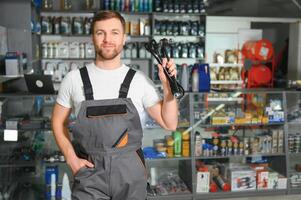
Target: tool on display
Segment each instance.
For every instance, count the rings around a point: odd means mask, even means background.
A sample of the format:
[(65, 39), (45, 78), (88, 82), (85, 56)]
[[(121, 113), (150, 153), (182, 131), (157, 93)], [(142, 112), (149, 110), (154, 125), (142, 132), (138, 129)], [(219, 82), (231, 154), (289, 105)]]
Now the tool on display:
[[(163, 61), (163, 58), (167, 58), (167, 61), (171, 60), (167, 52), (166, 48), (170, 47), (170, 42), (165, 38), (164, 38), (160, 40), (160, 43), (158, 43), (153, 39), (148, 43), (145, 44), (145, 47), (147, 51), (148, 51), (154, 56), (158, 63), (162, 65)], [(164, 73), (166, 76), (169, 82), (171, 89), (173, 95), (178, 99), (182, 98), (183, 97), (185, 92), (184, 91), (183, 87), (177, 81), (175, 77), (176, 76), (171, 76), (169, 72), (168, 73), (168, 68), (164, 67), (163, 66)]]

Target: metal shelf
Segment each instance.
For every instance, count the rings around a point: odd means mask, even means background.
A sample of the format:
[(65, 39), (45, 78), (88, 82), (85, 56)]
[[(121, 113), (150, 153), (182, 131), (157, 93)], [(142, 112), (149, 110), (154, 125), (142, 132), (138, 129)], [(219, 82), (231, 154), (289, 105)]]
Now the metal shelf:
[(78, 37), (89, 38), (91, 37), (90, 33), (89, 35), (79, 34), (41, 34), (41, 37)]
[(0, 75), (0, 84), (7, 81), (16, 79), (21, 78), (24, 76), (22, 75)]
[(149, 162), (156, 161), (173, 161), (186, 160), (190, 160), (193, 158), (191, 157), (175, 157), (171, 158), (164, 158), (150, 159), (146, 158), (145, 161)]
[(32, 167), (36, 166), (36, 160), (32, 160), (34, 161), (10, 161), (6, 163), (0, 163), (0, 168), (10, 168), (25, 167)]
[(287, 154), (283, 153), (258, 153), (258, 154), (242, 155), (237, 155), (223, 156), (217, 155), (219, 156), (212, 156), (206, 157), (200, 156), (196, 156), (195, 159), (228, 159), (240, 157), (242, 158), (247, 157), (255, 157), (259, 156), (272, 157), (284, 156)]
[(38, 96), (49, 97), (53, 97), (51, 96), (55, 97), (57, 95), (55, 94), (35, 94), (27, 92), (19, 92), (17, 93), (0, 93), (0, 97), (33, 97)]
[(297, 174), (301, 175), (301, 172), (296, 171), (292, 169), (288, 171), (289, 173), (289, 175), (296, 174)]
[(229, 97), (227, 98), (208, 98), (207, 101), (210, 102), (238, 102), (236, 101), (241, 102), (243, 101), (243, 98), (233, 98)]
[(94, 58), (44, 58), (40, 59), (43, 61), (44, 60), (70, 60), (85, 61), (90, 61), (96, 59)]
[(210, 81), (211, 86), (213, 84), (243, 84), (243, 81), (241, 80), (218, 80), (214, 81)]
[(290, 121), (292, 122), (288, 122), (288, 125), (300, 126), (301, 125), (301, 121)]
[(245, 197), (256, 196), (261, 195), (259, 196), (277, 195), (284, 195), (287, 193), (287, 189), (280, 189), (278, 190), (262, 190), (244, 191), (239, 191), (223, 192), (209, 193), (205, 193), (199, 194), (201, 193), (196, 194), (196, 199), (216, 199), (220, 198), (222, 199), (226, 198)]
[(206, 16), (206, 14), (204, 13), (182, 13), (166, 12), (153, 12), (153, 15), (156, 16), (156, 15), (161, 16), (161, 15), (168, 16)]
[(257, 124), (259, 123), (255, 124), (250, 123), (246, 124), (223, 124), (209, 125), (203, 124), (199, 125), (202, 127), (209, 128), (213, 127), (211, 128), (218, 127), (229, 127), (233, 126), (238, 127), (244, 127), (253, 126), (251, 127), (256, 126), (280, 126), (285, 124), (284, 122), (282, 123), (275, 123), (261, 124), (263, 123)]
[(195, 35), (159, 35), (155, 34), (155, 35), (152, 36), (155, 37), (166, 37), (171, 38), (169, 37), (180, 38), (205, 38), (205, 36)]
[(119, 13), (126, 15), (150, 15), (153, 13), (151, 12), (134, 12), (126, 11), (122, 11)]
[(290, 188), (289, 193), (290, 194), (301, 194), (301, 188)]
[(92, 9), (90, 10), (75, 10), (77, 11), (71, 10), (41, 10), (41, 14), (43, 17), (43, 14), (53, 14), (57, 13), (64, 14), (75, 14), (73, 15), (80, 14), (95, 14), (93, 13), (97, 12), (97, 10)]
[(191, 194), (172, 194), (174, 195), (158, 196), (147, 196), (147, 200), (187, 200), (185, 199), (189, 200), (193, 198), (193, 195)]
[(301, 154), (301, 152), (298, 153), (294, 152), (289, 152), (288, 154), (292, 156), (300, 156)]
[(243, 64), (235, 63), (226, 63), (222, 64), (218, 63), (209, 63), (209, 66), (212, 67), (243, 67)]

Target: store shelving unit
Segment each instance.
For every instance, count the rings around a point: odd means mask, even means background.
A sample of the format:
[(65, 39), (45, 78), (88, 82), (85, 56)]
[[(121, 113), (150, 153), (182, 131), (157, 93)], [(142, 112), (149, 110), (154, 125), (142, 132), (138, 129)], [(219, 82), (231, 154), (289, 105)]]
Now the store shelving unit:
[[(299, 156), (299, 153), (290, 154), (288, 150), (288, 135), (290, 131), (290, 126), (300, 126), (299, 123), (289, 122), (286, 117), (283, 123), (255, 124), (251, 123), (243, 124), (217, 124), (213, 125), (206, 123), (201, 124), (190, 132), (190, 157), (152, 159), (145, 159), (149, 170), (153, 166), (161, 167), (168, 164), (177, 169), (181, 177), (188, 186), (190, 193), (161, 196), (147, 196), (151, 200), (183, 200), (212, 199), (222, 199), (227, 197), (258, 196), (294, 193), (301, 193), (301, 189), (295, 189), (290, 187), (288, 183), (288, 189), (270, 190), (258, 190), (242, 192), (224, 192), (220, 191), (216, 193), (196, 193), (196, 186), (197, 182), (196, 177), (196, 161), (201, 160), (224, 160), (229, 163), (234, 159), (245, 159), (248, 157), (253, 157), (262, 156), (267, 157), (272, 160), (278, 160), (283, 161), (281, 166), (275, 166), (275, 168), (283, 173), (288, 179), (290, 174), (300, 174), (301, 172), (291, 171), (291, 156)], [(218, 128), (233, 128), (245, 131), (249, 129), (284, 128), (284, 153), (260, 153), (248, 155), (211, 156), (195, 156), (195, 132), (200, 130), (211, 129)], [(184, 105), (188, 111), (187, 119), (190, 125), (183, 127), (177, 127), (180, 129), (185, 129), (192, 125), (200, 119), (196, 117), (195, 112), (199, 112), (198, 108), (194, 105), (205, 106), (203, 94), (195, 93), (189, 93), (185, 96)], [(207, 17), (203, 14), (171, 13), (161, 13), (155, 12), (151, 13), (147, 12), (139, 13), (121, 12), (124, 16), (145, 17), (150, 18), (154, 26), (154, 19), (164, 19), (188, 17), (205, 21)], [(148, 36), (128, 36), (128, 40), (148, 41), (151, 39), (157, 39), (165, 37), (173, 39), (175, 41), (187, 40), (188, 41), (200, 41), (204, 40), (206, 36), (186, 36), (156, 35), (152, 34)], [(99, 10), (97, 8), (92, 10), (83, 10), (69, 11), (53, 10), (49, 11), (43, 10), (40, 15), (52, 16), (53, 14), (58, 16), (63, 15), (73, 16), (79, 14), (85, 16), (92, 16)], [(210, 105), (219, 104), (230, 104), (239, 107), (244, 102), (244, 98), (240, 97), (234, 98), (208, 98), (207, 100)], [(54, 38), (61, 38), (65, 40), (70, 40), (79, 38), (84, 40), (90, 37), (86, 35), (50, 35), (42, 34), (40, 39), (51, 40)], [(129, 62), (136, 61), (141, 62), (148, 65), (150, 69), (152, 78), (154, 79), (155, 70), (153, 66), (157, 62), (152, 58), (123, 58)], [(290, 92), (274, 91), (259, 91), (259, 93), (273, 93), (283, 97), (283, 106), (286, 116), (288, 112), (286, 99)], [(0, 98), (34, 98), (35, 95), (23, 93), (17, 94), (0, 94)], [(41, 62), (60, 60), (89, 61), (94, 59), (86, 58), (43, 58)], [(178, 64), (185, 63), (192, 64), (203, 60), (198, 58), (176, 58), (175, 61)], [(219, 67), (220, 66), (227, 67), (236, 66), (240, 67), (240, 64), (218, 64), (212, 63), (211, 66)], [(241, 81), (235, 82), (220, 82), (216, 83), (212, 81), (213, 84), (241, 84)], [(144, 131), (160, 131), (160, 127), (149, 127)], [(11, 167), (10, 164), (0, 164), (0, 167)], [(21, 162), (13, 164), (17, 166), (27, 165)], [(2, 77), (6, 79), (14, 79), (20, 77)], [(300, 92), (293, 93), (300, 99)], [(41, 95), (45, 98), (53, 95)], [(40, 130), (43, 131), (49, 131), (50, 129)], [(66, 165), (65, 162), (59, 165)], [(198, 102), (195, 101), (197, 95)]]

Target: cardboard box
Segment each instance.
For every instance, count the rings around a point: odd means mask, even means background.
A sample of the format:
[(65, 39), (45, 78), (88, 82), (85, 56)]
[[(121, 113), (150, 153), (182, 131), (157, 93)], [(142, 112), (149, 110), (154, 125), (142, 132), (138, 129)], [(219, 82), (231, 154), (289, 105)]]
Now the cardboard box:
[(253, 169), (249, 168), (232, 168), (228, 174), (230, 176), (229, 178), (231, 185), (231, 191), (238, 191), (255, 190), (256, 188), (256, 173)]
[(278, 178), (278, 185), (277, 189), (286, 189), (287, 187), (287, 178), (282, 175), (279, 175)]
[(282, 129), (279, 129), (278, 132), (278, 153), (283, 153), (284, 152), (283, 148), (284, 142), (284, 133)]
[(268, 189), (277, 189), (278, 185), (278, 173), (276, 172), (269, 172), (268, 179)]
[(207, 193), (209, 192), (210, 184), (210, 173), (208, 172), (197, 172), (197, 181), (196, 192), (199, 193)]
[(269, 171), (265, 170), (261, 170), (257, 171), (257, 189), (261, 190), (264, 189), (268, 189), (268, 183), (269, 175)]

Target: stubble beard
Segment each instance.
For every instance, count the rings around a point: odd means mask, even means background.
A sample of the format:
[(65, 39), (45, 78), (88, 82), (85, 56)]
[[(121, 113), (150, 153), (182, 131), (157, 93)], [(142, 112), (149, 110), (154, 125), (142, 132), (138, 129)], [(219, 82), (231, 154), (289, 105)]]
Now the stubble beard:
[(122, 48), (116, 48), (112, 50), (112, 53), (108, 51), (107, 53), (106, 50), (98, 49), (96, 51), (97, 54), (100, 59), (105, 60), (112, 60), (116, 58), (120, 53), (122, 50)]

